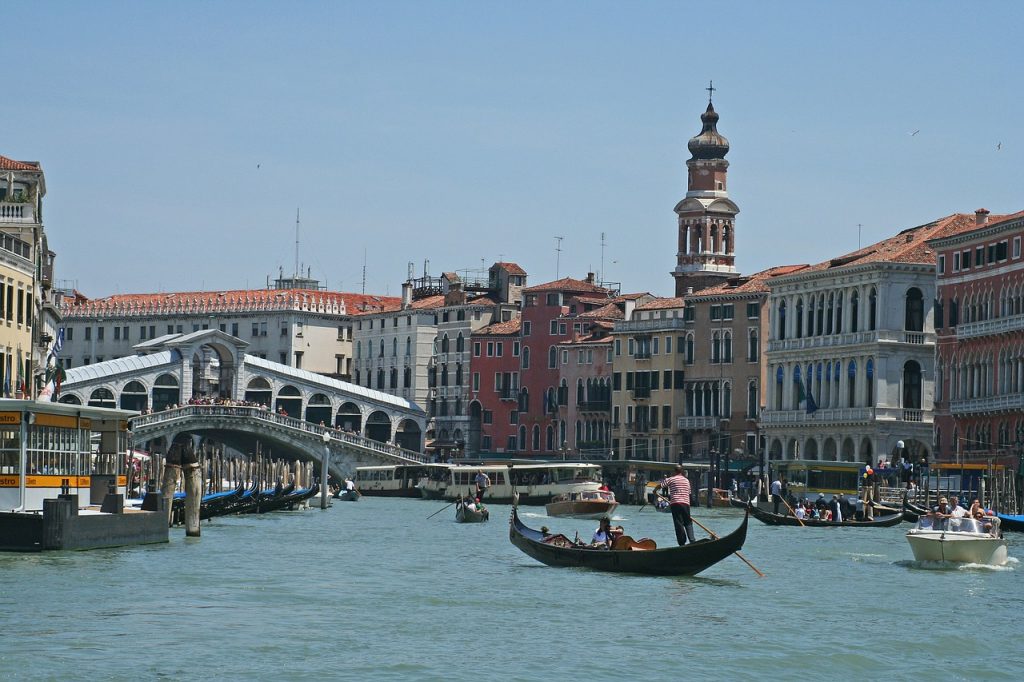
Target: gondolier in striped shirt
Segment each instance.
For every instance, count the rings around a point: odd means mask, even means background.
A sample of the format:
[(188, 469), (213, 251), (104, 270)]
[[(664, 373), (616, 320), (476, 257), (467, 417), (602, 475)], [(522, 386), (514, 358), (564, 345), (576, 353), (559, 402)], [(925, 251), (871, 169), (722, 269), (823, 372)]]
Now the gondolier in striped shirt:
[(682, 546), (689, 542), (694, 543), (694, 533), (690, 514), (691, 494), (691, 488), (690, 483), (686, 476), (686, 472), (681, 465), (675, 465), (675, 474), (662, 480), (662, 488), (668, 492), (669, 503), (678, 544)]

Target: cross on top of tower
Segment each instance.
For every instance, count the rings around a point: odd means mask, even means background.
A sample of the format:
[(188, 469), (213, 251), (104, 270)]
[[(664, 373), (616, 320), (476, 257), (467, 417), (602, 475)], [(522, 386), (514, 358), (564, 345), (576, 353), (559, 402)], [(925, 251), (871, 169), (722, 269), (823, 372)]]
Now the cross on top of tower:
[(705, 89), (709, 92), (709, 104), (710, 104), (712, 100), (713, 92), (718, 89), (713, 87), (713, 81), (709, 81), (709, 87)]

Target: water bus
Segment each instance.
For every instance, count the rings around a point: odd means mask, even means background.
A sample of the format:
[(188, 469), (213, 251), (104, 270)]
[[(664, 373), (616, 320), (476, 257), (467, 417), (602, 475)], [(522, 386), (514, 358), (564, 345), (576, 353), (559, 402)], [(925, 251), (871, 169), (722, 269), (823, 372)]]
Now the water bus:
[(371, 466), (357, 467), (355, 483), (359, 492), (367, 496), (396, 497), (423, 497), (420, 490), (429, 479), (445, 479), (450, 466), (442, 464), (416, 464), (409, 465)]
[(589, 491), (598, 491), (602, 483), (602, 469), (597, 464), (565, 462), (514, 464), (449, 465), (446, 477), (429, 479), (420, 489), (426, 499), (454, 500), (476, 493), (476, 475), (482, 471), (490, 480), (490, 485), (485, 495), (485, 503), (511, 504), (514, 489), (519, 492), (520, 505), (545, 505), (556, 495)]
[(785, 481), (788, 492), (799, 500), (805, 498), (813, 502), (820, 494), (830, 499), (833, 494), (845, 499), (856, 506), (859, 496), (859, 480), (864, 464), (859, 462), (848, 462), (809, 460), (783, 460), (771, 462), (776, 477)]

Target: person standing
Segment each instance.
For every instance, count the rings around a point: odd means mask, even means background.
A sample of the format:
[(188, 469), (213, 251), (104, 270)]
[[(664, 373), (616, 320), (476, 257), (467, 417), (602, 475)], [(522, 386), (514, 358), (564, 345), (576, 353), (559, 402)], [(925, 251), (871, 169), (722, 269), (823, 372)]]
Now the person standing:
[(864, 468), (862, 476), (862, 491), (863, 515), (865, 520), (872, 520), (874, 515), (875, 487), (877, 478), (874, 470), (868, 462)]
[(492, 483), (485, 472), (479, 471), (475, 477), (476, 489), (476, 493), (475, 497), (480, 500), (483, 500), (485, 493)]
[(773, 512), (778, 515), (779, 512), (779, 506), (782, 501), (782, 482), (776, 477), (771, 484), (770, 489), (773, 506)]
[(668, 492), (669, 504), (678, 544), (682, 546), (695, 541), (690, 511), (691, 495), (691, 487), (685, 471), (682, 465), (675, 465), (674, 475), (663, 479), (661, 485)]

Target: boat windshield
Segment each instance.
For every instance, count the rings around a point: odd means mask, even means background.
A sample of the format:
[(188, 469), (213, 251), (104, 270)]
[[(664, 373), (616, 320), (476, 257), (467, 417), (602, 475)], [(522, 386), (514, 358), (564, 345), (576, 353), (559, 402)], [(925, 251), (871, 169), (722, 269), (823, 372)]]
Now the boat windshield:
[(960, 518), (944, 518), (936, 519), (930, 516), (920, 516), (918, 524), (918, 528), (922, 530), (940, 530), (950, 532), (984, 533), (989, 532), (988, 528), (983, 527), (984, 521), (980, 522), (974, 519), (966, 517)]
[(984, 531), (975, 519), (965, 517), (957, 519), (953, 518), (949, 519), (948, 530), (952, 531), (961, 532), (983, 533)]

